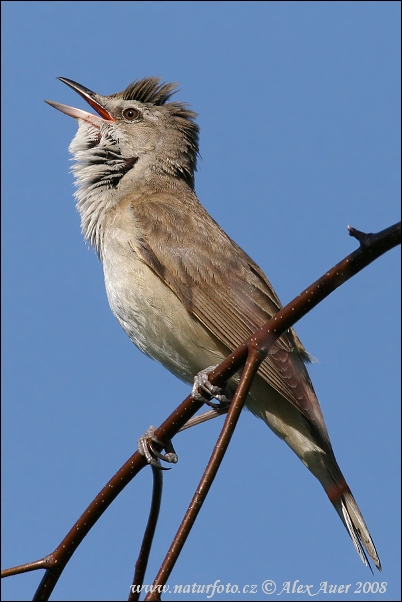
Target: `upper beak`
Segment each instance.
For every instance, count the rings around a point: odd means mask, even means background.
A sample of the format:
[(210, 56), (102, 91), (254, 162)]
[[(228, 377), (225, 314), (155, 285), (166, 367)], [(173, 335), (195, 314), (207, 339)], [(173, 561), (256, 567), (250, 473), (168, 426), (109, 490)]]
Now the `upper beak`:
[[(115, 121), (111, 114), (102, 106), (96, 98), (97, 96), (94, 92), (72, 80), (62, 77), (57, 78), (70, 87), (83, 97), (100, 116), (103, 119), (107, 121)], [(96, 126), (99, 126), (99, 117), (82, 110), (52, 101), (44, 100), (50, 105), (68, 115), (77, 119), (82, 119)]]

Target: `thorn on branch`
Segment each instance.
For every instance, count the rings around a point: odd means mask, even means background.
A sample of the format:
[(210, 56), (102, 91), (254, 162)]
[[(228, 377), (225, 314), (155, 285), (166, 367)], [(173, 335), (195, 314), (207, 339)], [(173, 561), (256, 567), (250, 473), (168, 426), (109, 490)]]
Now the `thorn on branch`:
[(362, 247), (368, 247), (373, 237), (373, 234), (369, 233), (368, 234), (360, 231), (356, 229), (351, 226), (348, 226), (349, 235), (357, 239)]

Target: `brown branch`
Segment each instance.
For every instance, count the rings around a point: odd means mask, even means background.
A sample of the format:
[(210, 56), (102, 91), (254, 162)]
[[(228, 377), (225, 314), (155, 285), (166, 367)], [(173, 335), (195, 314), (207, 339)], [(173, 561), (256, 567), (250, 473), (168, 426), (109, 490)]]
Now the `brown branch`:
[(210, 459), (203, 475), (181, 524), (156, 577), (152, 589), (144, 599), (148, 601), (160, 600), (160, 592), (162, 587), (167, 581), (199, 513), (221, 464), (235, 429), (251, 385), (260, 365), (266, 354), (253, 349), (249, 354), (237, 388), (227, 413), (224, 425), (216, 443)]
[(6, 569), (1, 571), (1, 577), (7, 577), (25, 573), (39, 569), (47, 569), (48, 567), (45, 556), (45, 558), (20, 565)]
[[(90, 530), (118, 495), (147, 464), (146, 460), (137, 450), (110, 480), (91, 503), (53, 553), (46, 557), (48, 569), (42, 579), (34, 596), (33, 600), (48, 600), (62, 571), (81, 542)], [(173, 435), (198, 411), (203, 404), (199, 401), (194, 401), (190, 394), (161, 426), (155, 433), (158, 433), (160, 429)], [(157, 439), (162, 440), (157, 434)], [(171, 438), (163, 440), (167, 441)]]
[(138, 601), (140, 595), (148, 562), (150, 552), (158, 520), (162, 496), (163, 478), (163, 472), (157, 467), (151, 465), (153, 477), (153, 489), (150, 512), (141, 547), (139, 556), (136, 563), (134, 576), (128, 599), (130, 601)]
[[(356, 237), (361, 243), (358, 249), (338, 264), (271, 319), (267, 324), (253, 335), (218, 366), (208, 378), (213, 384), (221, 386), (234, 374), (238, 371), (245, 362), (249, 352), (266, 354), (273, 341), (334, 290), (355, 274), (386, 252), (401, 242), (401, 227), (400, 222), (377, 234), (365, 235), (356, 230), (349, 228), (350, 234)], [(47, 567), (46, 572), (33, 599), (38, 600), (48, 600), (63, 570), (79, 544), (117, 496), (146, 464), (145, 459), (136, 451), (105, 486), (88, 507), (53, 553), (43, 559), (3, 571), (2, 577)], [(204, 405), (199, 401), (194, 401), (190, 394), (155, 432), (155, 438), (167, 444), (187, 422)]]

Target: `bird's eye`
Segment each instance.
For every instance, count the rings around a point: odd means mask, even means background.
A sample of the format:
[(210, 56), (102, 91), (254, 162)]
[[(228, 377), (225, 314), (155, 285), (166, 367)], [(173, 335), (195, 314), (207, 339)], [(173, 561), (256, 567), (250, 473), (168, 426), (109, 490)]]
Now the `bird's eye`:
[(125, 119), (129, 121), (133, 121), (137, 119), (138, 118), (140, 114), (138, 110), (134, 108), (128, 108), (124, 110), (122, 114)]

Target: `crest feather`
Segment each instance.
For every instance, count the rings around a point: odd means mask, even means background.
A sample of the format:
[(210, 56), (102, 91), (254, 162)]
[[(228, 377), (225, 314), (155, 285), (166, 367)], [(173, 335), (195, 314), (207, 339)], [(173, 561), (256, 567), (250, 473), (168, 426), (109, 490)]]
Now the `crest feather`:
[(153, 76), (133, 81), (125, 90), (112, 96), (120, 97), (124, 100), (133, 100), (145, 103), (149, 103), (158, 106), (165, 104), (170, 99), (172, 95), (178, 91), (176, 83), (160, 83), (160, 77), (151, 77)]

